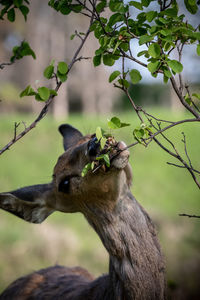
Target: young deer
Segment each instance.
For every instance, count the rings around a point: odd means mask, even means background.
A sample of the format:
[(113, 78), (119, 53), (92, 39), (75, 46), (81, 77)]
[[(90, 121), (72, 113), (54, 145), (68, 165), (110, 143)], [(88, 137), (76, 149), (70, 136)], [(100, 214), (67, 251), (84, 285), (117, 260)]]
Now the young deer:
[(145, 211), (132, 195), (129, 188), (132, 179), (130, 165), (128, 164), (129, 152), (125, 149), (126, 145), (122, 141), (115, 146), (122, 151), (111, 160), (111, 166), (106, 170), (99, 169), (95, 172), (90, 171), (82, 178), (81, 173), (85, 165), (95, 159), (99, 152), (99, 146), (94, 135), (83, 136), (78, 130), (69, 125), (61, 125), (59, 129), (64, 139), (64, 154), (60, 156), (54, 170), (52, 183), (26, 187), (7, 193), (0, 193), (0, 208), (12, 213), (28, 222), (40, 223), (56, 210), (68, 213), (81, 212), (99, 236), (109, 255), (109, 273), (95, 279), (85, 270), (79, 267), (69, 268), (58, 265), (37, 271), (27, 276), (18, 279), (9, 286), (0, 296), (1, 300), (47, 299), (94, 300), (129, 300), (138, 299), (142, 300), (151, 299), (159, 300), (165, 298), (164, 261), (151, 219)]

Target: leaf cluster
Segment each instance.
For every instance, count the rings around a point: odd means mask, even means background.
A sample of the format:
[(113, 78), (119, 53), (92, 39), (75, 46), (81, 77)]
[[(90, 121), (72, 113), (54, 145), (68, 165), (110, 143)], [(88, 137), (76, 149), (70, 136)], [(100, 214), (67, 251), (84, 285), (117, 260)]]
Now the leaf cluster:
[(75, 3), (74, 4), (72, 0), (50, 0), (48, 3), (49, 6), (53, 8), (57, 11), (64, 15), (67, 15), (71, 13), (72, 12), (76, 13), (80, 13), (83, 9), (84, 8), (83, 5)]
[[(171, 59), (170, 55), (179, 44), (197, 44), (197, 54), (200, 55), (200, 35), (199, 28), (195, 28), (190, 24), (184, 20), (185, 16), (183, 14), (179, 15), (179, 9), (176, 1), (172, 1), (171, 6), (158, 12), (158, 11), (145, 10), (153, 1), (147, 0), (139, 1), (130, 1), (127, 5), (124, 1), (118, 0), (104, 1), (99, 2), (98, 7), (102, 7), (97, 10), (99, 18), (94, 21), (91, 27), (91, 31), (93, 31), (96, 38), (99, 42), (99, 47), (96, 51), (93, 59), (93, 63), (96, 68), (102, 63), (108, 66), (113, 66), (120, 57), (126, 57), (131, 59), (130, 51), (132, 40), (137, 41), (140, 46), (146, 45), (146, 49), (138, 52), (136, 57), (144, 56), (147, 60), (147, 67), (152, 76), (156, 77), (158, 73), (163, 74), (163, 80), (166, 84), (172, 76), (183, 71), (183, 66), (179, 60)], [(138, 70), (134, 69), (121, 74), (117, 71), (113, 72), (109, 78), (109, 83), (119, 77), (118, 84), (122, 87), (129, 88), (129, 83), (126, 77), (128, 76), (133, 84), (137, 83), (143, 78)], [(197, 9), (196, 1), (190, 0), (184, 2), (190, 13), (196, 13)], [(101, 13), (105, 7), (108, 7), (112, 13), (109, 18), (102, 17)], [(130, 11), (130, 7), (143, 12), (139, 12), (135, 20), (131, 16)]]
[[(57, 94), (58, 93), (54, 90), (44, 86), (37, 88), (37, 91), (36, 91), (29, 85), (20, 93), (20, 97), (29, 96), (35, 96), (35, 99), (38, 101), (46, 101), (48, 100), (50, 96), (56, 96)], [(68, 66), (65, 62), (58, 62), (57, 69), (56, 73), (54, 70), (55, 67), (54, 66), (55, 61), (53, 60), (50, 64), (50, 65), (46, 67), (43, 73), (44, 77), (48, 79), (54, 78), (52, 77), (54, 76), (60, 79), (61, 82), (63, 82), (67, 80)]]
[(16, 17), (16, 10), (19, 10), (22, 14), (24, 17), (25, 21), (27, 20), (27, 16), (29, 12), (29, 7), (27, 6), (31, 3), (27, 0), (3, 0), (1, 1), (0, 2), (1, 4), (0, 19), (3, 20), (4, 16), (7, 15), (7, 19), (11, 22), (14, 22)]
[(82, 171), (82, 177), (84, 177), (90, 170), (94, 170), (97, 168), (101, 167), (105, 170), (110, 167), (110, 158), (116, 150), (114, 149), (117, 143), (116, 142), (112, 134), (108, 130), (112, 130), (119, 129), (131, 125), (120, 121), (122, 120), (117, 117), (112, 117), (110, 121), (109, 119), (107, 123), (108, 128), (107, 131), (101, 128), (102, 127), (97, 127), (96, 130), (95, 134), (97, 141), (95, 142), (99, 143), (100, 147), (100, 152), (95, 159), (95, 160), (85, 165), (85, 166)]
[(22, 42), (19, 46), (16, 46), (12, 49), (13, 55), (10, 59), (11, 62), (15, 62), (13, 61), (18, 60), (24, 57), (25, 56), (29, 56), (29, 55), (33, 57), (35, 60), (36, 58), (36, 56), (34, 52), (31, 48), (29, 44), (27, 43), (29, 42), (23, 41)]

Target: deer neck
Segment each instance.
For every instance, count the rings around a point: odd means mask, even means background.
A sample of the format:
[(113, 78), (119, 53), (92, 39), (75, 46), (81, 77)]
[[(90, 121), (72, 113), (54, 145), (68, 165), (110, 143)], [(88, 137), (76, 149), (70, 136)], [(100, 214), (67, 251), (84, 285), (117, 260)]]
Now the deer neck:
[(115, 299), (159, 299), (164, 299), (164, 293), (163, 289), (164, 283), (164, 264), (162, 255), (153, 224), (151, 220), (147, 214), (132, 195), (125, 182), (118, 191), (118, 198), (115, 207), (111, 210), (103, 210), (99, 208), (91, 206), (88, 213), (85, 216), (90, 224), (95, 230), (99, 236), (108, 252), (110, 257), (109, 277)]

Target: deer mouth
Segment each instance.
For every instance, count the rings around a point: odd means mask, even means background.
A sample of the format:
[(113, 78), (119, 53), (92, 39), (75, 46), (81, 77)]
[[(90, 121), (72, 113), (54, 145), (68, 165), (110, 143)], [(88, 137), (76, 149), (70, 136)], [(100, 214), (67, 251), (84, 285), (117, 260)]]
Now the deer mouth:
[[(127, 145), (123, 142), (117, 142), (112, 138), (108, 138), (105, 145), (103, 149), (101, 149), (101, 147), (100, 140), (99, 142), (95, 136), (89, 141), (87, 149), (87, 155), (89, 156), (90, 160), (94, 164), (94, 168), (93, 173), (100, 169), (104, 171), (105, 172), (109, 171), (112, 168), (121, 169), (125, 168), (128, 163), (130, 153), (127, 149)], [(107, 159), (104, 159), (106, 155)]]
[(131, 153), (127, 150), (127, 146), (124, 142), (120, 141), (121, 142), (118, 142), (115, 148), (115, 151), (112, 156), (112, 153), (110, 158), (111, 164), (111, 166), (118, 169), (122, 169), (125, 168), (128, 163), (129, 158), (130, 154)]

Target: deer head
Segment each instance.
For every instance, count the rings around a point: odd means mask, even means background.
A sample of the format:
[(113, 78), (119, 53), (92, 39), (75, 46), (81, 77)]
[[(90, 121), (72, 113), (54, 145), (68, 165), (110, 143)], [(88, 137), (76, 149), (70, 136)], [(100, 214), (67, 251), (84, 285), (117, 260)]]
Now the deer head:
[[(129, 154), (128, 150), (121, 151), (118, 155), (112, 159), (110, 168), (107, 171), (100, 168), (94, 173), (90, 170), (83, 178), (81, 175), (82, 170), (86, 164), (92, 161), (99, 153), (99, 144), (96, 140), (95, 135), (89, 135), (83, 136), (80, 131), (69, 125), (60, 125), (59, 130), (63, 137), (65, 152), (59, 158), (54, 168), (52, 183), (35, 185), (22, 188), (6, 193), (0, 193), (0, 208), (5, 210), (27, 221), (34, 223), (42, 223), (53, 211), (60, 211), (68, 213), (81, 212), (84, 214), (86, 209), (91, 205), (99, 208), (108, 210), (113, 208), (124, 185), (129, 186), (132, 179), (131, 170), (128, 162)], [(126, 146), (123, 142), (119, 142), (116, 148), (123, 150)]]

